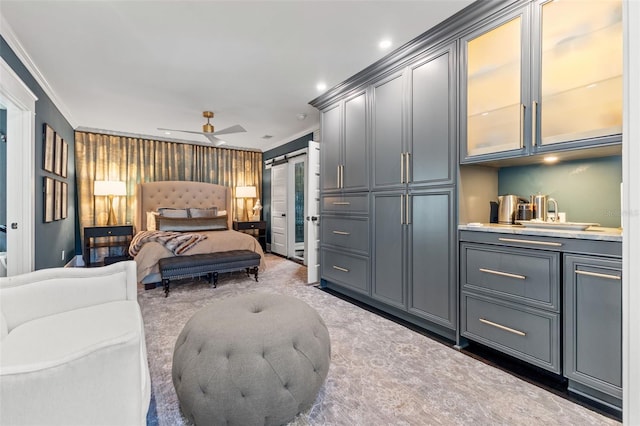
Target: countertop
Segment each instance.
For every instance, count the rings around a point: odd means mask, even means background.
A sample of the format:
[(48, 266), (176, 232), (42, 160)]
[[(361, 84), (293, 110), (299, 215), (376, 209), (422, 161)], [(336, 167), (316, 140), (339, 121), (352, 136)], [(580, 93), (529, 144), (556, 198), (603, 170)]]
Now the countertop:
[(576, 230), (546, 229), (527, 227), (520, 225), (506, 225), (491, 223), (485, 223), (478, 225), (462, 224), (458, 226), (458, 230), (481, 232), (488, 232), (509, 234), (526, 235), (542, 236), (579, 239), (605, 241), (622, 242), (622, 230), (618, 228), (610, 228), (593, 226), (581, 231)]

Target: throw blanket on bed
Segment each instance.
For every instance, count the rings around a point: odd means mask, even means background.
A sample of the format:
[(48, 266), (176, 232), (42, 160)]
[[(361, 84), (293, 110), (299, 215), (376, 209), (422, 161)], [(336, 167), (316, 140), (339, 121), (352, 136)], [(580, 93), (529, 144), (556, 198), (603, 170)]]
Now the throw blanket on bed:
[(167, 231), (144, 231), (137, 234), (133, 239), (129, 248), (129, 253), (132, 257), (136, 256), (144, 244), (148, 242), (157, 242), (161, 244), (176, 255), (180, 255), (187, 251), (201, 241), (207, 239), (206, 235), (195, 233), (190, 233)]

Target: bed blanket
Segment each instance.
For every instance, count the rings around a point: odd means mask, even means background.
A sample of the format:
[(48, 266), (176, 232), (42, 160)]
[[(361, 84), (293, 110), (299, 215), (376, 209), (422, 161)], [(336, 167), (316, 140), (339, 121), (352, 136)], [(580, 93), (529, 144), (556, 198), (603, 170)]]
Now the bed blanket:
[(177, 255), (182, 254), (203, 240), (207, 239), (206, 235), (195, 233), (191, 233), (167, 231), (144, 231), (136, 234), (131, 243), (129, 249), (129, 253), (133, 258), (139, 253), (144, 244), (151, 242), (156, 242), (162, 244), (168, 250)]

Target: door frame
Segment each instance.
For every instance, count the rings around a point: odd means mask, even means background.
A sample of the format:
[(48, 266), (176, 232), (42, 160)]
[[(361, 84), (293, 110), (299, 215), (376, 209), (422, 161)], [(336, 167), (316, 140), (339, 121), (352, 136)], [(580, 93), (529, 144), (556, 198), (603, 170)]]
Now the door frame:
[[(7, 275), (10, 276), (33, 271), (34, 267), (35, 238), (35, 103), (38, 98), (26, 85), (4, 59), (0, 57), (0, 102), (7, 110), (7, 250)], [(17, 229), (12, 229), (12, 223), (17, 224)]]

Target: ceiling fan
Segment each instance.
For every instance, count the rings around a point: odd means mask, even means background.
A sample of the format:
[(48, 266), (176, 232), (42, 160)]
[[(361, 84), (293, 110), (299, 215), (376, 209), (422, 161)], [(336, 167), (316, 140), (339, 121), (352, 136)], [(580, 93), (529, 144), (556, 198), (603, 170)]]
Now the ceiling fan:
[(174, 131), (187, 133), (204, 135), (211, 142), (216, 146), (224, 145), (226, 142), (216, 136), (220, 135), (229, 134), (243, 132), (247, 132), (243, 127), (239, 125), (235, 125), (218, 131), (214, 131), (214, 126), (210, 124), (210, 119), (214, 117), (214, 113), (210, 111), (204, 111), (202, 115), (207, 119), (207, 123), (203, 125), (202, 132), (185, 130), (158, 128), (158, 130), (167, 131)]

